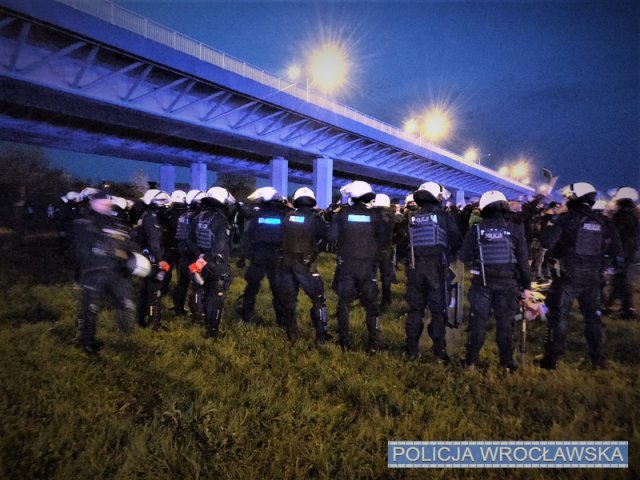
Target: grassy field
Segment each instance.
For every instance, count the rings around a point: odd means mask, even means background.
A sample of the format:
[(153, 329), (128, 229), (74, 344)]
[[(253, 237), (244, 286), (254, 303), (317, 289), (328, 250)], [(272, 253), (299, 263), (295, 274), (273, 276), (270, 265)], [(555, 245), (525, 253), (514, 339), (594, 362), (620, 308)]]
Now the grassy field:
[[(235, 478), (483, 478), (640, 479), (640, 323), (607, 318), (607, 353), (612, 365), (605, 371), (595, 371), (583, 362), (586, 354), (582, 320), (572, 317), (567, 354), (556, 372), (542, 371), (530, 364), (513, 375), (497, 369), (497, 353), (492, 332), (482, 354), (489, 368), (467, 372), (458, 364), (444, 366), (433, 364), (428, 338), (423, 338), (423, 358), (417, 362), (403, 361), (402, 286), (394, 285), (394, 304), (382, 319), (384, 352), (371, 357), (366, 355), (364, 317), (359, 307), (351, 317), (356, 351), (345, 353), (332, 343), (317, 348), (306, 312), (310, 305), (306, 299), (299, 303), (303, 340), (292, 345), (275, 325), (267, 288), (263, 288), (256, 307), (263, 324), (255, 328), (238, 324), (232, 306), (245, 284), (236, 270), (223, 321), (226, 337), (216, 341), (203, 339), (201, 330), (186, 319), (165, 315), (169, 331), (157, 333), (138, 329), (129, 338), (120, 337), (113, 324), (111, 311), (101, 311), (97, 336), (105, 343), (99, 359), (89, 359), (74, 348), (76, 299), (69, 271), (55, 251), (55, 240), (42, 234), (11, 244), (6, 233), (0, 237), (0, 465), (1, 479), (32, 479), (149, 478), (158, 479)], [(585, 470), (459, 470), (387, 470), (387, 440), (629, 440), (631, 469), (623, 471)], [(533, 324), (529, 335), (531, 356), (542, 351), (543, 324)], [(451, 332), (450, 353), (463, 357), (464, 332)], [(322, 263), (322, 275), (329, 284), (333, 259), (327, 257)], [(335, 312), (336, 298), (329, 292), (329, 311)], [(335, 334), (336, 320), (332, 315), (330, 327)]]

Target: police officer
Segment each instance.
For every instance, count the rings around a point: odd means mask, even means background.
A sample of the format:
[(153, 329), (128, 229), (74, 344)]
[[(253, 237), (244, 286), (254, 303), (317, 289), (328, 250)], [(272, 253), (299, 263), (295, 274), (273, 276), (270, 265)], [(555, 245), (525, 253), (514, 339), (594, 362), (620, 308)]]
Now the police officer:
[(201, 200), (202, 210), (193, 220), (192, 225), (197, 247), (197, 260), (190, 266), (190, 270), (201, 275), (203, 280), (205, 328), (207, 337), (214, 338), (219, 336), (219, 329), (226, 293), (231, 281), (230, 258), (230, 246), (231, 230), (227, 215), (227, 208), (235, 203), (234, 198), (225, 188), (214, 186), (207, 191), (206, 197)]
[(321, 240), (326, 240), (328, 233), (328, 225), (317, 212), (312, 209), (316, 206), (315, 194), (311, 189), (304, 187), (295, 191), (293, 198), (293, 205), (295, 210), (288, 212), (285, 216), (283, 226), (283, 256), (281, 266), (279, 270), (279, 284), (286, 317), (286, 330), (290, 339), (295, 340), (297, 336), (296, 306), (299, 289), (302, 288), (312, 302), (312, 306), (310, 314), (316, 334), (316, 343), (322, 343), (328, 339), (327, 313), (324, 286), (322, 279), (316, 268), (318, 253), (318, 247)]
[(552, 284), (546, 301), (549, 308), (547, 336), (544, 356), (539, 364), (543, 368), (555, 370), (558, 358), (563, 353), (568, 329), (568, 318), (574, 298), (578, 298), (581, 312), (585, 321), (585, 335), (588, 345), (590, 360), (595, 367), (604, 367), (604, 358), (603, 354), (604, 336), (600, 309), (602, 275), (604, 256), (607, 255), (615, 261), (622, 263), (622, 251), (618, 235), (608, 220), (599, 213), (592, 210), (597, 192), (592, 185), (584, 182), (578, 182), (565, 187), (560, 191), (567, 201), (568, 211), (549, 223), (540, 236), (542, 246), (548, 249), (548, 254), (559, 262), (559, 267), (552, 271), (553, 277)]
[(637, 315), (634, 307), (632, 274), (634, 259), (640, 245), (640, 212), (637, 207), (638, 192), (630, 187), (622, 187), (616, 191), (612, 199), (615, 203), (616, 208), (611, 218), (620, 238), (624, 255), (624, 266), (620, 267), (614, 275), (612, 289), (605, 305), (610, 309), (616, 300), (620, 298), (622, 302), (621, 317), (627, 319), (636, 319)]
[(343, 206), (331, 221), (329, 236), (329, 241), (337, 241), (337, 262), (335, 286), (339, 298), (337, 310), (338, 318), (339, 342), (342, 348), (346, 350), (350, 349), (349, 319), (350, 305), (354, 300), (359, 299), (365, 309), (369, 352), (374, 353), (380, 349), (380, 338), (378, 292), (376, 281), (376, 262), (381, 246), (385, 240), (385, 225), (379, 210), (370, 208), (368, 204), (374, 199), (375, 195), (367, 182), (355, 181), (341, 188), (342, 195), (348, 198), (348, 205)]
[(413, 197), (419, 208), (409, 213), (408, 231), (409, 245), (407, 264), (407, 284), (406, 299), (409, 308), (406, 325), (406, 355), (410, 358), (416, 358), (419, 354), (419, 342), (423, 329), (423, 319), (425, 307), (429, 307), (432, 318), (427, 330), (433, 342), (432, 351), (437, 361), (450, 362), (446, 349), (446, 330), (448, 299), (448, 274), (450, 260), (460, 247), (461, 239), (456, 220), (453, 215), (442, 208), (442, 202), (450, 196), (449, 192), (440, 184), (433, 182), (425, 182), (414, 192)]
[(513, 326), (519, 297), (528, 297), (530, 288), (530, 273), (526, 240), (523, 226), (508, 221), (509, 205), (505, 196), (500, 191), (488, 191), (481, 196), (479, 204), (481, 221), (470, 228), (465, 236), (459, 254), (460, 260), (471, 264), (472, 281), (468, 296), (471, 311), (470, 315), (466, 359), (466, 366), (472, 366), (478, 363), (492, 309), (496, 320), (496, 339), (499, 351), (500, 365), (511, 371), (518, 369), (518, 365), (513, 358)]
[(404, 223), (404, 217), (392, 210), (390, 198), (385, 194), (377, 194), (374, 199), (373, 206), (381, 211), (385, 227), (385, 236), (383, 244), (382, 243), (377, 261), (377, 268), (380, 272), (381, 286), (382, 293), (380, 305), (381, 311), (385, 311), (391, 303), (391, 284), (395, 276), (395, 267), (393, 263), (394, 251), (394, 239), (398, 237), (398, 232)]
[(243, 321), (249, 323), (255, 323), (254, 310), (256, 299), (262, 278), (266, 275), (274, 298), (272, 302), (278, 325), (285, 328), (285, 317), (284, 308), (279, 297), (277, 274), (280, 261), (282, 245), (282, 226), (285, 215), (290, 209), (284, 202), (286, 198), (271, 186), (258, 188), (247, 199), (255, 205), (254, 210), (246, 221), (240, 245), (238, 266), (243, 268), (245, 258), (250, 259), (250, 264), (245, 273), (245, 279), (247, 283), (242, 299), (240, 314)]
[(78, 346), (87, 354), (97, 354), (100, 345), (95, 336), (99, 302), (106, 294), (111, 293), (117, 302), (118, 310), (117, 325), (124, 332), (128, 332), (132, 329), (135, 315), (135, 304), (132, 298), (132, 286), (129, 276), (132, 272), (142, 277), (150, 271), (150, 264), (142, 255), (134, 253), (135, 247), (129, 235), (130, 229), (113, 216), (111, 197), (104, 191), (97, 191), (90, 194), (87, 199), (89, 208), (85, 216), (74, 221), (73, 232), (76, 258), (80, 274), (79, 283), (82, 289), (80, 304), (80, 312), (77, 324), (79, 333)]
[(140, 218), (136, 228), (138, 242), (148, 256), (153, 268), (151, 273), (145, 280), (142, 294), (139, 300), (137, 316), (139, 325), (145, 327), (150, 323), (154, 330), (159, 330), (162, 306), (161, 300), (164, 277), (171, 268), (165, 257), (166, 253), (167, 223), (166, 214), (171, 202), (170, 197), (166, 192), (156, 189), (151, 189), (144, 193), (142, 200), (147, 208)]
[(174, 311), (176, 315), (183, 315), (186, 313), (185, 308), (185, 303), (190, 280), (189, 270), (188, 266), (197, 259), (197, 245), (194, 237), (192, 240), (189, 235), (190, 230), (190, 226), (194, 218), (200, 211), (200, 202), (205, 197), (205, 193), (200, 190), (194, 189), (186, 193), (185, 198), (185, 203), (189, 207), (178, 218), (175, 235), (175, 240), (178, 258), (177, 265), (177, 283), (173, 293), (173, 299)]

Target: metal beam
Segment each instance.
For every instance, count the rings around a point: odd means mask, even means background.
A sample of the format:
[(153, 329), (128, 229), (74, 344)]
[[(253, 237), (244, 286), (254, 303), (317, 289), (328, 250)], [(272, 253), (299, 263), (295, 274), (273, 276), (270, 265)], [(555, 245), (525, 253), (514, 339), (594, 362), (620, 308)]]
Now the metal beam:
[(290, 114), (284, 111), (279, 111), (273, 113), (262, 119), (262, 120), (266, 120), (271, 119), (273, 120), (264, 128), (260, 131), (256, 130), (256, 135), (263, 136), (270, 132), (270, 128), (274, 126), (279, 121), (279, 117), (283, 115), (285, 120)]
[(79, 86), (85, 74), (92, 65), (96, 57), (99, 50), (97, 46), (93, 45), (90, 50), (84, 63), (82, 67), (76, 76), (74, 80), (70, 85), (71, 87), (76, 88)]
[(16, 70), (16, 68), (19, 58), (20, 54), (26, 43), (27, 38), (31, 27), (31, 23), (24, 21), (22, 24), (18, 37), (18, 42), (15, 50), (12, 54), (7, 69), (12, 72)]
[(91, 88), (100, 83), (113, 78), (120, 75), (136, 69), (144, 65), (142, 62), (134, 62), (134, 63), (105, 75), (95, 80), (83, 85), (78, 87), (81, 90), (87, 90)]
[(253, 102), (253, 107), (241, 117), (238, 121), (234, 123), (229, 125), (233, 130), (238, 129), (252, 123), (252, 121), (243, 124), (244, 121), (256, 112), (263, 106), (257, 102)]
[(39, 68), (58, 58), (63, 57), (72, 52), (87, 45), (86, 42), (80, 41), (72, 44), (46, 57), (34, 62), (27, 66), (20, 69), (19, 70), (21, 73), (26, 74), (30, 73)]
[(231, 92), (225, 92), (221, 99), (216, 102), (204, 116), (200, 117), (200, 121), (205, 122), (209, 120), (210, 115), (211, 115), (224, 103), (230, 99), (233, 95)]
[(172, 114), (176, 113), (185, 109), (196, 105), (200, 103), (208, 101), (224, 94), (225, 94), (225, 90), (221, 90), (216, 92), (197, 99), (191, 102), (181, 106), (169, 111), (168, 113)]
[(174, 108), (185, 95), (189, 93), (194, 86), (195, 86), (196, 82), (195, 80), (191, 80), (186, 86), (185, 88), (180, 91), (176, 97), (167, 108), (164, 109), (165, 112), (173, 111)]
[(188, 78), (182, 77), (160, 87), (151, 90), (137, 96), (138, 97), (128, 99), (129, 102), (135, 102), (143, 98), (156, 93), (173, 88), (173, 87), (178, 86), (187, 81)]

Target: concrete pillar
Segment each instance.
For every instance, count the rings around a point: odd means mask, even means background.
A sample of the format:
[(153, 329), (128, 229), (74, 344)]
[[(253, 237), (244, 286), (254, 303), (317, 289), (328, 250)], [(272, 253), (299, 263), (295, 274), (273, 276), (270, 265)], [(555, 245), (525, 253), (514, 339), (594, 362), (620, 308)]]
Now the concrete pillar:
[(313, 166), (313, 172), (312, 176), (313, 180), (313, 187), (316, 197), (318, 208), (326, 208), (332, 203), (333, 162), (332, 158), (320, 158), (314, 159)]
[(288, 160), (281, 157), (275, 157), (270, 162), (271, 169), (270, 176), (270, 184), (279, 192), (288, 197)]
[(175, 190), (175, 181), (176, 177), (175, 166), (170, 164), (164, 164), (160, 166), (160, 189), (170, 194)]
[(192, 163), (191, 166), (191, 177), (190, 188), (206, 192), (208, 188), (207, 181), (207, 168), (205, 163)]
[(465, 205), (465, 192), (462, 190), (458, 190), (457, 192), (456, 190), (455, 203), (457, 205), (461, 207), (462, 209)]

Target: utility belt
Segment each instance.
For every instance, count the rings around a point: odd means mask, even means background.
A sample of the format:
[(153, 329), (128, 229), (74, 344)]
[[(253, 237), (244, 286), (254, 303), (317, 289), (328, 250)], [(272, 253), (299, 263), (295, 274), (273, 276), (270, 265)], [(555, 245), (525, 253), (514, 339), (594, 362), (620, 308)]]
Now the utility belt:
[[(491, 279), (514, 280), (518, 278), (517, 273), (515, 269), (490, 269), (485, 267), (485, 279)], [(481, 271), (477, 268), (472, 268), (470, 271), (471, 274), (475, 276), (481, 276)]]

